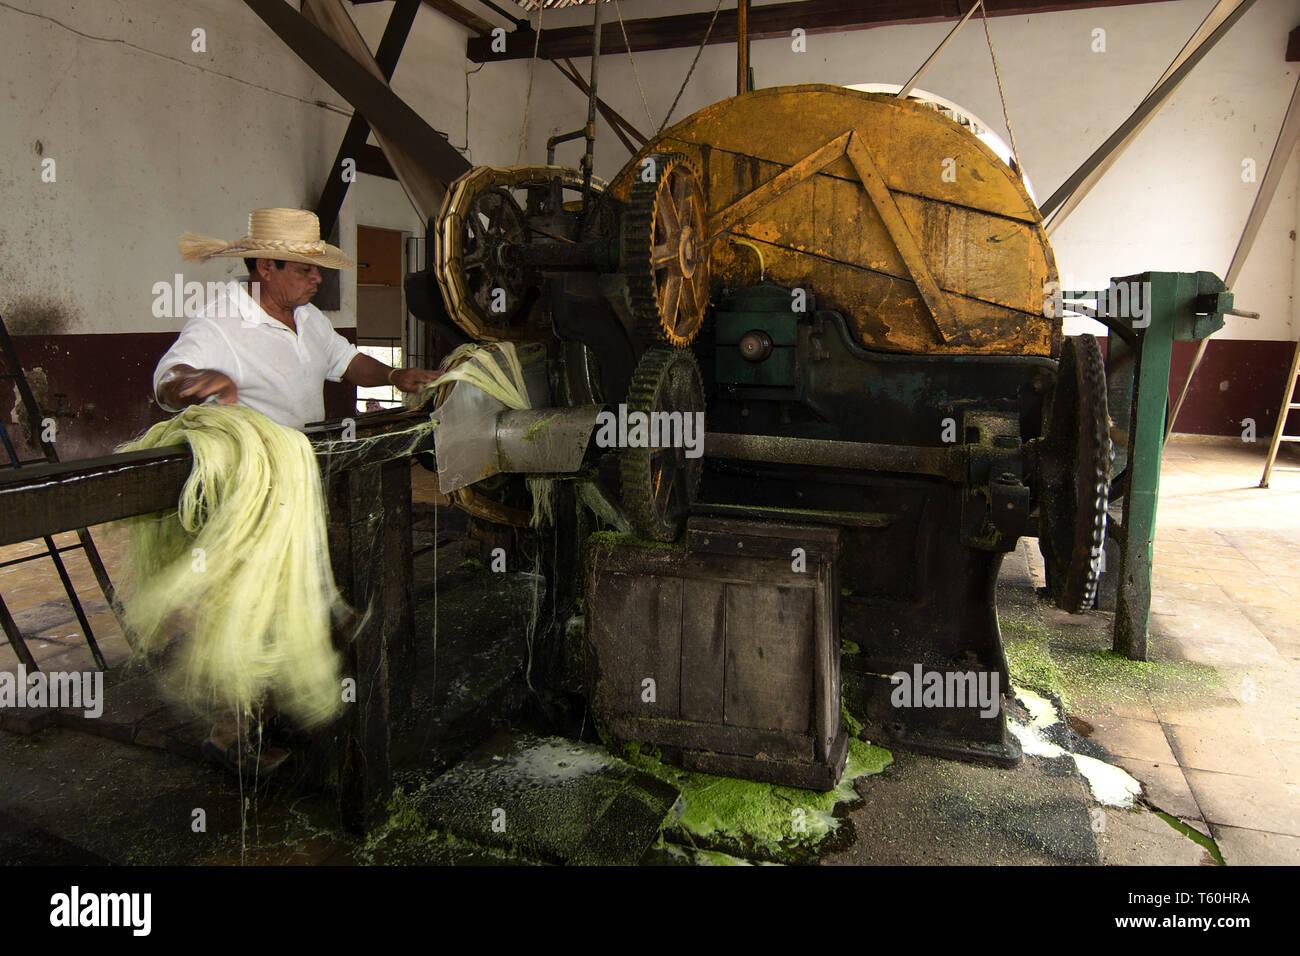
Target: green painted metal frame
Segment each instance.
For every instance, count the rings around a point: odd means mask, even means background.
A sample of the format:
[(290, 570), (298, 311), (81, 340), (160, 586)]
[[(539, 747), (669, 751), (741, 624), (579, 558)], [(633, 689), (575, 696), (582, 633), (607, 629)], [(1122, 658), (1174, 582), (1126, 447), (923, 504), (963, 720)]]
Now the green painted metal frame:
[[(1127, 474), (1122, 523), (1117, 537), (1120, 553), (1116, 613), (1113, 632), (1113, 649), (1131, 659), (1146, 660), (1151, 598), (1151, 572), (1173, 341), (1202, 340), (1224, 326), (1223, 314), (1233, 309), (1233, 296), (1215, 274), (1203, 271), (1194, 273), (1150, 272), (1112, 279), (1110, 288), (1139, 289), (1139, 297), (1122, 310), (1116, 308), (1115, 295), (1095, 292), (1063, 292), (1065, 301), (1098, 301), (1097, 318), (1110, 328), (1108, 360), (1136, 344), (1131, 384), (1115, 383), (1110, 392), (1112, 415), (1122, 427), (1128, 417)], [(1127, 409), (1115, 409), (1115, 399), (1128, 396)]]

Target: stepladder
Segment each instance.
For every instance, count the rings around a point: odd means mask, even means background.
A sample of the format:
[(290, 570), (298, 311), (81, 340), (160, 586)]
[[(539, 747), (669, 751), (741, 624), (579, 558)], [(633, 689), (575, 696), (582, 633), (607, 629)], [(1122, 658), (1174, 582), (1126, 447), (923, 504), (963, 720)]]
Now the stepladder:
[(1300, 409), (1300, 402), (1296, 402), (1294, 392), (1298, 374), (1300, 370), (1300, 340), (1297, 340), (1288, 374), (1285, 382), (1276, 424), (1259, 487), (1268, 489), (1271, 474), (1274, 467), (1279, 449), (1283, 442), (1300, 442), (1300, 435), (1285, 433), (1289, 415), (1293, 410)]

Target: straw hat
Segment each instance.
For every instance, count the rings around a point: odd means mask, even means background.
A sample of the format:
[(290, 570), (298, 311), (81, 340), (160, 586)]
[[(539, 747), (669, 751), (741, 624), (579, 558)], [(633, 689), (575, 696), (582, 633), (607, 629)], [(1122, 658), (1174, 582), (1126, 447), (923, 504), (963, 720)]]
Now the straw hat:
[(179, 246), (182, 257), (188, 261), (204, 261), (216, 257), (259, 258), (305, 263), (333, 269), (354, 268), (354, 263), (342, 250), (321, 240), (319, 221), (315, 214), (306, 210), (283, 208), (263, 208), (249, 213), (248, 235), (234, 242), (188, 233), (180, 237)]

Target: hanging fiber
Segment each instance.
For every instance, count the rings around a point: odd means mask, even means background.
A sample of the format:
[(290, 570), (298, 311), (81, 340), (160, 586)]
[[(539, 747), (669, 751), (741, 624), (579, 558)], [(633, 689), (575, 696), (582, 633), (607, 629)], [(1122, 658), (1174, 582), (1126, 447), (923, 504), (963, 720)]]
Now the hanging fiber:
[(331, 639), (331, 622), (348, 611), (334, 585), (329, 562), (324, 501), (315, 454), (306, 436), (238, 404), (192, 406), (118, 450), (125, 451), (188, 443), (194, 464), (175, 511), (129, 518), (123, 522), (129, 537), (126, 574), (121, 591), (126, 624), (137, 637), (137, 655), (171, 650), (165, 680), (183, 700), (201, 712), (252, 716), (272, 693), (276, 707), (303, 727), (319, 726), (335, 716), (341, 705), (339, 660)]
[[(521, 410), (531, 407), (522, 368), (515, 345), (509, 342), (487, 344), (467, 343), (454, 350), (443, 363), (446, 370), (434, 381), (424, 386), (423, 396), (453, 382), (462, 382), (477, 388), (514, 410)], [(534, 504), (529, 526), (536, 528), (553, 524), (555, 478), (544, 475), (528, 475), (525, 480)]]
[[(121, 595), (125, 625), (136, 636), (135, 653), (143, 657), (168, 652), (164, 679), (170, 691), (195, 710), (217, 718), (232, 713), (251, 718), (272, 695), (275, 706), (304, 728), (322, 725), (338, 714), (342, 701), (338, 655), (333, 646), (331, 624), (350, 612), (336, 590), (329, 558), (325, 508), (316, 453), (306, 436), (242, 405), (193, 405), (118, 450), (122, 452), (188, 443), (194, 462), (175, 511), (132, 517), (121, 522), (129, 538)], [(423, 392), (458, 382), (473, 385), (515, 410), (530, 407), (522, 367), (512, 343), (498, 343), (485, 347), (470, 343), (451, 353), (444, 373)], [(553, 523), (554, 478), (530, 475), (527, 482), (534, 499), (533, 527)], [(408, 429), (413, 449), (437, 424), (432, 418)], [(346, 443), (353, 452), (365, 439)]]
[[(508, 342), (495, 343), (487, 347), (472, 342), (461, 345), (448, 356), (444, 363), (446, 370), (434, 381), (425, 385), (423, 395), (454, 382), (463, 381), (483, 391), (512, 409), (519, 410), (530, 407), (521, 364), (514, 345)], [(499, 354), (504, 361), (504, 368), (497, 358)]]

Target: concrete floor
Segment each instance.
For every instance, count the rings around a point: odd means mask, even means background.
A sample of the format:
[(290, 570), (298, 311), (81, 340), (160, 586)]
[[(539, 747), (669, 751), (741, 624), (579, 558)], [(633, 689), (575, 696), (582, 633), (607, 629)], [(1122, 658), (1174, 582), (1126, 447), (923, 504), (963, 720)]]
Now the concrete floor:
[[(1051, 760), (1028, 758), (1014, 770), (983, 768), (898, 752), (886, 772), (857, 782), (865, 801), (847, 815), (852, 822), (823, 857), (827, 863), (1024, 863), (1195, 864), (1210, 862), (1210, 852), (1166, 821), (1175, 820), (1213, 839), (1226, 864), (1300, 863), (1300, 620), (1293, 611), (1300, 579), (1300, 471), (1275, 470), (1270, 490), (1258, 490), (1263, 448), (1177, 439), (1166, 450), (1158, 526), (1149, 666), (1118, 662), (1103, 653), (1110, 643), (1111, 614), (1066, 615), (1037, 600), (1042, 566), (1030, 541), (1007, 559), (999, 586), (999, 604), (1010, 649), (1024, 634), (1041, 634), (1060, 677), (1063, 695), (1080, 749), (1120, 765), (1144, 784), (1142, 800), (1135, 810), (1099, 810), (1082, 779)], [(49, 715), (0, 710), (0, 820), (0, 859), (79, 862), (367, 862), (365, 847), (327, 829), (320, 799), (273, 792), (241, 820), (237, 788), (215, 769), (197, 762), (197, 745), (206, 729), (161, 709), (142, 676), (122, 672), (128, 650), (79, 552), (66, 560), (109, 664), (112, 708), (100, 721), (55, 725)], [(48, 559), (0, 569), (0, 590), (43, 670), (77, 671), (91, 668), (90, 656)], [(120, 566), (121, 544), (99, 527), (93, 531), (111, 573)], [(208, 837), (189, 826), (193, 808), (205, 808)], [(0, 549), (0, 562), (38, 549), (31, 543)], [(14, 670), (17, 660), (8, 645), (0, 646), (0, 668)], [(417, 497), (428, 498), (427, 483), (417, 467)]]

